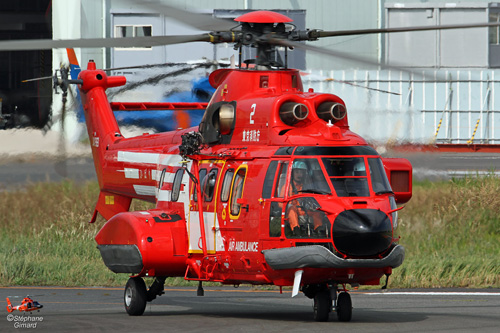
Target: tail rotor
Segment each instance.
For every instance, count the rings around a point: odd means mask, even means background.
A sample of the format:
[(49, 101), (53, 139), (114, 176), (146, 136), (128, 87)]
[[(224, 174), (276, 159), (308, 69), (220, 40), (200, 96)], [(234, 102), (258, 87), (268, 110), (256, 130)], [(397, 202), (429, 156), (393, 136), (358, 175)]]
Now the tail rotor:
[(67, 157), (66, 134), (65, 126), (67, 113), (68, 94), (74, 97), (71, 89), (69, 88), (70, 84), (74, 84), (81, 83), (80, 80), (73, 80), (69, 79), (69, 74), (70, 70), (69, 66), (61, 65), (60, 69), (55, 70), (53, 77), (53, 88), (56, 94), (59, 94), (58, 89), (61, 89), (62, 99), (62, 104), (60, 112), (57, 119), (51, 120), (54, 122), (60, 121), (60, 133), (58, 145), (58, 155), (55, 167), (56, 172), (63, 177), (67, 177)]

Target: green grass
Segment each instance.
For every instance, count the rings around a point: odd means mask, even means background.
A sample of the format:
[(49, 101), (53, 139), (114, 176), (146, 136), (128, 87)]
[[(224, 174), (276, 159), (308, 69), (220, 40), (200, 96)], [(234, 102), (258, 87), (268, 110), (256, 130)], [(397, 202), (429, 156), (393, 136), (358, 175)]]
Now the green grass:
[[(399, 214), (399, 226), (400, 242), (406, 249), (406, 259), (402, 266), (394, 270), (390, 282), (390, 288), (425, 287), (500, 287), (500, 191), (500, 180), (494, 177), (483, 177), (436, 183), (414, 183), (414, 197)], [(93, 211), (99, 188), (95, 182), (80, 184), (66, 181), (61, 183), (38, 183), (29, 185), (26, 189), (0, 193), (0, 286), (23, 285), (98, 286), (123, 286), (129, 277), (123, 274), (115, 274), (108, 270), (102, 262), (94, 237), (104, 223), (103, 218), (92, 224), (88, 223)], [(167, 280), (168, 285), (196, 285), (179, 278)], [(141, 202), (133, 202), (133, 209), (144, 209), (151, 206)]]
[(412, 199), (400, 213), (399, 225), (400, 243), (406, 247), (406, 259), (402, 267), (394, 271), (391, 285), (399, 287), (500, 287), (500, 198), (498, 194), (500, 187), (500, 180), (492, 176), (488, 177), (457, 179), (448, 182), (436, 183), (414, 183), (414, 194)]

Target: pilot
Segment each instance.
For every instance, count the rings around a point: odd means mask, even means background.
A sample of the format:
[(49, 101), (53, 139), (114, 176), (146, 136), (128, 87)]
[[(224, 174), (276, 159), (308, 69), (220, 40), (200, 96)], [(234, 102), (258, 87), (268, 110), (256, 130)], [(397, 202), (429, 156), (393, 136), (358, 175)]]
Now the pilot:
[[(295, 236), (299, 236), (301, 233), (300, 227), (301, 221), (307, 221), (308, 217), (312, 217), (314, 224), (314, 230), (318, 229), (322, 224), (321, 216), (318, 212), (309, 210), (306, 212), (303, 207), (301, 207), (298, 199), (294, 199), (289, 206), (287, 213), (290, 228)], [(307, 166), (305, 162), (301, 161), (294, 161), (292, 168), (292, 178), (290, 183), (288, 196), (299, 194), (302, 191), (305, 184), (307, 172)]]

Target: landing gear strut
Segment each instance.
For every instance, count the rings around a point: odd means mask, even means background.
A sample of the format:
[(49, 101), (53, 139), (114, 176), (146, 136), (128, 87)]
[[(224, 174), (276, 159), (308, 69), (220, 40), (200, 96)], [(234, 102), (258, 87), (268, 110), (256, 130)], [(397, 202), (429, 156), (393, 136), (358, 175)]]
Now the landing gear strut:
[(125, 287), (124, 296), (124, 302), (125, 308), (128, 314), (132, 316), (139, 316), (143, 314), (145, 310), (147, 302), (154, 300), (158, 296), (163, 294), (164, 285), (165, 277), (157, 277), (149, 289), (148, 291), (145, 284), (143, 279), (139, 277), (133, 277), (128, 280)]

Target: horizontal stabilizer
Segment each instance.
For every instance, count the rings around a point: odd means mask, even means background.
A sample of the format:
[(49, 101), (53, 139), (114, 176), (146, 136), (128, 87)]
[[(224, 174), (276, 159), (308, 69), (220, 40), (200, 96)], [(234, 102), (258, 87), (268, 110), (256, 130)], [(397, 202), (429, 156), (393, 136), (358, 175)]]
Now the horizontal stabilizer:
[(107, 220), (119, 213), (129, 211), (130, 206), (132, 198), (104, 191), (100, 191), (99, 198), (91, 222), (95, 222), (97, 216), (96, 212), (98, 212)]

